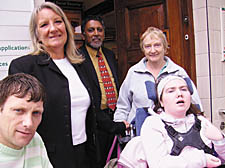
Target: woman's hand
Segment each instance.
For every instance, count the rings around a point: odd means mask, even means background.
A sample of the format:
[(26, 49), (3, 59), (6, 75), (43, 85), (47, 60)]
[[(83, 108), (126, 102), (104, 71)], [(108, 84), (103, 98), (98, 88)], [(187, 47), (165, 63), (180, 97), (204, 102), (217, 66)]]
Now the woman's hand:
[(130, 124), (126, 121), (125, 120), (123, 121), (126, 127), (127, 130), (130, 126)]
[(208, 122), (203, 126), (202, 130), (203, 128), (203, 132), (204, 136), (211, 140), (216, 141), (222, 140), (224, 138), (223, 135), (219, 129), (215, 126), (209, 122)]
[(210, 154), (205, 154), (206, 156), (206, 167), (209, 168), (217, 167), (221, 165), (221, 160), (218, 158)]

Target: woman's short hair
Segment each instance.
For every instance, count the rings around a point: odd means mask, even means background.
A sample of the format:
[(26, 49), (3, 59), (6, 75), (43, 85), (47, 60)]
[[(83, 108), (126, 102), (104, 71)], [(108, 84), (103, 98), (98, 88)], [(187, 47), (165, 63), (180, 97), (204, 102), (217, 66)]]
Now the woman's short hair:
[(165, 35), (162, 30), (159, 29), (155, 27), (148, 27), (148, 29), (144, 32), (140, 38), (140, 47), (143, 52), (144, 52), (143, 44), (144, 46), (143, 42), (146, 37), (149, 36), (152, 38), (157, 38), (161, 39), (164, 47), (165, 53), (167, 53), (168, 48), (168, 44), (167, 39)]
[(65, 24), (67, 35), (67, 40), (65, 46), (64, 46), (66, 58), (67, 57), (71, 63), (81, 63), (84, 59), (78, 52), (75, 45), (74, 38), (74, 32), (72, 27), (70, 23), (65, 14), (61, 8), (55, 4), (51, 2), (45, 2), (41, 4), (33, 10), (30, 20), (30, 34), (33, 45), (33, 52), (30, 54), (37, 55), (43, 52), (46, 53), (45, 46), (39, 41), (37, 27), (37, 18), (38, 14), (41, 10), (46, 8), (51, 10), (61, 17)]

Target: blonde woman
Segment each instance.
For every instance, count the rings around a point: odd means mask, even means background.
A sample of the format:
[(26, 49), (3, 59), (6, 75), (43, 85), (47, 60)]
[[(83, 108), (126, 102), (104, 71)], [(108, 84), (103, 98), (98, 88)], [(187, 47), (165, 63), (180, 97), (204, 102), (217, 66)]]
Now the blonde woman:
[[(94, 131), (95, 125), (94, 113), (95, 107), (92, 102), (92, 97), (87, 79), (86, 69), (84, 68), (82, 63), (84, 59), (78, 54), (74, 43), (73, 32), (72, 28), (62, 9), (53, 3), (49, 2), (45, 2), (33, 11), (30, 22), (30, 33), (34, 49), (31, 54), (18, 58), (12, 61), (9, 68), (9, 74), (12, 74), (22, 72), (30, 74), (36, 77), (45, 86), (47, 93), (47, 101), (44, 107), (44, 113), (42, 121), (37, 131), (41, 136), (46, 146), (49, 158), (54, 168), (89, 168), (90, 158), (95, 159), (95, 149), (93, 145), (91, 149), (86, 146), (88, 141), (91, 145), (95, 144), (94, 139), (95, 136)], [(90, 154), (92, 151), (93, 155)]]

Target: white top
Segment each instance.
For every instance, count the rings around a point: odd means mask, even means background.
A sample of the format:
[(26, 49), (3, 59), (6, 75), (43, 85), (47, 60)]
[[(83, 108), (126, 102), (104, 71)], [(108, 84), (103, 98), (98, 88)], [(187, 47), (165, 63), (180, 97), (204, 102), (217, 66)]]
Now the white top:
[[(141, 133), (141, 140), (145, 156), (149, 167), (166, 168), (201, 168), (206, 167), (206, 157), (204, 151), (190, 146), (185, 147), (182, 151), (178, 156), (174, 156), (170, 155), (171, 150), (173, 146), (173, 141), (169, 136), (162, 121), (163, 120), (169, 125), (170, 125), (177, 131), (181, 133), (186, 133), (192, 127), (195, 122), (194, 114), (188, 114), (185, 118), (179, 119), (175, 119), (169, 115), (163, 112), (158, 115), (157, 114), (147, 117), (142, 126)], [(201, 121), (201, 126), (200, 135), (204, 143), (210, 147), (212, 146), (212, 141), (205, 137), (203, 132), (207, 125), (212, 125), (206, 118), (202, 116), (197, 116)], [(218, 141), (213, 141), (214, 147), (215, 150), (221, 159), (225, 160), (225, 139)], [(152, 114), (154, 113), (150, 108), (150, 113)]]
[[(117, 103), (117, 108), (114, 114), (114, 121), (118, 122), (121, 121), (125, 120), (129, 122), (130, 124), (135, 117), (137, 108), (144, 108), (142, 107), (154, 108), (154, 99), (156, 98), (156, 94), (154, 93), (155, 89), (155, 80), (153, 76), (147, 68), (146, 65), (147, 58), (145, 57), (129, 69), (125, 79), (122, 84), (120, 88), (119, 95)], [(178, 65), (173, 62), (169, 57), (165, 56), (166, 65), (162, 68), (160, 73), (158, 77), (156, 78), (160, 78), (163, 75), (168, 74), (181, 75), (185, 77), (188, 77), (188, 75), (184, 69)], [(193, 89), (192, 99), (192, 103), (200, 105), (200, 108), (202, 112), (203, 110), (199, 96), (197, 92), (197, 90), (193, 82), (191, 80), (191, 82)]]
[(68, 80), (71, 102), (71, 117), (72, 133), (73, 145), (77, 145), (83, 143), (87, 140), (85, 123), (87, 111), (91, 103), (90, 98), (88, 92), (79, 77), (75, 69), (67, 59), (68, 58), (63, 58), (65, 59), (55, 59), (53, 60), (58, 67)]
[(43, 142), (39, 134), (36, 132), (34, 136), (29, 143), (29, 144), (18, 150), (11, 148), (0, 143), (0, 167), (3, 168), (53, 168), (48, 158), (47, 152)]
[[(193, 147), (187, 146), (183, 149), (181, 153), (177, 156), (170, 155), (173, 145), (173, 141), (169, 136), (165, 128), (165, 124), (161, 121), (163, 120), (169, 125), (170, 125), (177, 131), (181, 133), (185, 133), (190, 130), (195, 122), (194, 114), (188, 114), (185, 118), (179, 119), (175, 119), (170, 116), (164, 112), (157, 114), (151, 109), (149, 109), (149, 113), (153, 115), (147, 117), (142, 126), (141, 131), (141, 135), (133, 138), (127, 143), (125, 147), (121, 153), (119, 158), (118, 163), (125, 167), (134, 168), (201, 168), (206, 167), (206, 156), (204, 151)], [(210, 147), (214, 144), (214, 148), (222, 162), (224, 165), (225, 159), (225, 138), (219, 141), (212, 141), (205, 137), (203, 132), (207, 125), (212, 125), (207, 119), (202, 116), (197, 116), (201, 121), (201, 126), (200, 135), (204, 143)]]

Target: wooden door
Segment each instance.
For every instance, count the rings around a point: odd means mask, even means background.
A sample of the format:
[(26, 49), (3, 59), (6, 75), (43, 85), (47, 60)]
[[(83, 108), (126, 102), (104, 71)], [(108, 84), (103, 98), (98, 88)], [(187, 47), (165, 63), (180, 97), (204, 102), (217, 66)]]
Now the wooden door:
[(123, 81), (129, 68), (140, 60), (144, 56), (140, 49), (139, 44), (139, 39), (142, 33), (150, 26), (154, 26), (159, 28), (165, 32), (167, 36), (170, 48), (168, 56), (175, 62), (183, 67), (188, 73), (194, 82), (196, 81), (195, 66), (194, 43), (193, 25), (192, 16), (192, 0), (115, 0), (115, 15), (116, 23), (117, 43), (119, 71), (119, 78), (121, 83)]

